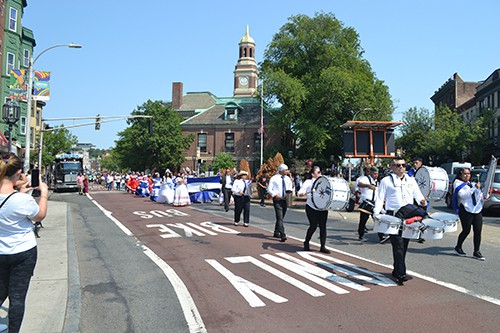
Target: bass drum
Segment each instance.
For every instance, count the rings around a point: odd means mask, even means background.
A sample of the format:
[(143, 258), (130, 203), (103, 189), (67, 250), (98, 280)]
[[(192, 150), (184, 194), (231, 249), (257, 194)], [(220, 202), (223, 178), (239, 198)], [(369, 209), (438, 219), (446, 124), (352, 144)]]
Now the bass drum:
[(449, 178), (447, 172), (443, 168), (437, 167), (433, 167), (423, 166), (419, 168), (415, 175), (415, 179), (421, 191), (425, 198), (430, 199), (437, 201), (444, 199), (448, 191), (449, 183)]
[(345, 179), (338, 177), (331, 177), (321, 176), (314, 181), (311, 192), (312, 192), (311, 198), (315, 209), (322, 211), (330, 209), (333, 210), (345, 210), (349, 204), (350, 194), (350, 190), (349, 185)]

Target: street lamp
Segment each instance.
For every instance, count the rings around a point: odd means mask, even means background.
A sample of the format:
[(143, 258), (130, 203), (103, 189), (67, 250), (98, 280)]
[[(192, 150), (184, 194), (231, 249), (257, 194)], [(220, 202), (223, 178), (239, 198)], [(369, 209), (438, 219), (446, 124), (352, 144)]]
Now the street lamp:
[(363, 108), (365, 109), (358, 110), (358, 111), (354, 113), (352, 121), (355, 121), (356, 117), (361, 113), (365, 111), (369, 111), (373, 109), (370, 108)]
[(21, 109), (19, 105), (11, 100), (10, 100), (2, 106), (2, 113), (4, 121), (8, 124), (9, 128), (9, 141), (8, 152), (11, 153), (12, 151), (12, 134), (13, 126), (20, 118), (20, 109)]
[(79, 48), (83, 47), (80, 45), (70, 43), (72, 44), (60, 44), (54, 45), (45, 49), (33, 60), (33, 57), (31, 56), (29, 64), (28, 73), (28, 80), (27, 103), (27, 115), (26, 124), (25, 149), (24, 170), (28, 172), (30, 165), (30, 159), (31, 137), (30, 139), (31, 131), (31, 127), (30, 123), (31, 117), (33, 85), (33, 67), (36, 62), (40, 56), (51, 49), (59, 47)]

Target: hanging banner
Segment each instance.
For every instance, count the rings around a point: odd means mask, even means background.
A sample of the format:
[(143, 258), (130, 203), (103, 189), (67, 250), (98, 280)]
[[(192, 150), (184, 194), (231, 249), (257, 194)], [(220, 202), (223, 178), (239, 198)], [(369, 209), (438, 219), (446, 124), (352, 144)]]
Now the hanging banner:
[(25, 69), (12, 69), (10, 72), (9, 96), (10, 100), (19, 100), (26, 101), (27, 99), (26, 94), (27, 96), (27, 81), (25, 77)]
[(50, 100), (50, 72), (44, 71), (34, 71), (34, 83), (33, 100), (40, 101), (46, 101)]

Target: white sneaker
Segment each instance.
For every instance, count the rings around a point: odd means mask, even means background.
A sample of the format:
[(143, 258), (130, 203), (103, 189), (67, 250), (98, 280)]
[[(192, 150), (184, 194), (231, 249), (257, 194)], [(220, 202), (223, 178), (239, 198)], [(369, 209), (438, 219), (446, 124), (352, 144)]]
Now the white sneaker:
[(234, 225), (237, 226), (238, 226), (239, 222), (234, 222)]
[(247, 227), (250, 225), (248, 223), (244, 223), (244, 226)]
[(9, 327), (5, 324), (1, 324), (0, 322), (0, 332), (3, 332), (7, 330), (8, 328)]

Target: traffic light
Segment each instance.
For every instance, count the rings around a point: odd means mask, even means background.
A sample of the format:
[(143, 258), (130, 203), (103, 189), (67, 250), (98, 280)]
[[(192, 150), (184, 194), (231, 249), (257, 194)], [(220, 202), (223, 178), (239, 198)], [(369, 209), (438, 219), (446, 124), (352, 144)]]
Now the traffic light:
[(95, 130), (100, 130), (101, 124), (101, 120), (100, 115), (99, 113), (96, 117), (95, 126)]

